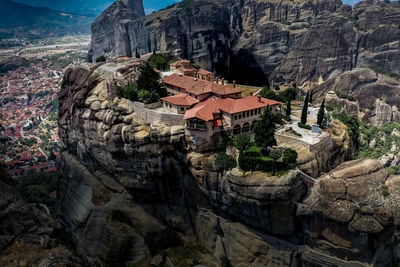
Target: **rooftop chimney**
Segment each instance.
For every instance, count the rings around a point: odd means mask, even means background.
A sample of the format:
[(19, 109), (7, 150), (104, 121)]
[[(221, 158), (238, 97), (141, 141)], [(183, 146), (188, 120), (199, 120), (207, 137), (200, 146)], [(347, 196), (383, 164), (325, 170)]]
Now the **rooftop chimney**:
[(258, 101), (261, 102), (261, 96), (258, 96)]
[(222, 85), (226, 84), (225, 83), (224, 77), (222, 77)]
[(216, 76), (216, 82), (218, 85), (219, 80), (218, 76), (217, 78)]
[(233, 80), (233, 88), (236, 88), (236, 80)]
[(250, 95), (253, 96), (253, 92), (250, 92)]

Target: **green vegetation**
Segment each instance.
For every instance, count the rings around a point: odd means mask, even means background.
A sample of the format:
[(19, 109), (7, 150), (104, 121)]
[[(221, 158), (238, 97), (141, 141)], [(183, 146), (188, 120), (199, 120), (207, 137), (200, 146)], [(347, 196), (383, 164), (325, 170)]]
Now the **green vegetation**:
[[(400, 122), (392, 122), (380, 127), (365, 124), (360, 122), (360, 128), (361, 142), (359, 150), (358, 158), (364, 158), (368, 157), (370, 158), (377, 159), (383, 155), (390, 154), (395, 154), (397, 151), (391, 151), (392, 146), (394, 145), (398, 148), (400, 148), (400, 140), (397, 136), (392, 134), (394, 129), (400, 129)], [(395, 167), (387, 170), (393, 174), (400, 174), (399, 169), (396, 165)], [(375, 141), (375, 146), (371, 147), (369, 146), (374, 139)]]
[(97, 58), (96, 59), (96, 63), (105, 62), (106, 62), (106, 57), (103, 55)]
[(260, 94), (261, 94), (262, 97), (270, 99), (277, 101), (283, 102), (287, 102), (289, 99), (292, 100), (296, 99), (297, 95), (297, 92), (295, 88), (291, 87), (282, 92), (278, 93), (280, 94), (275, 93), (275, 91), (271, 90), (268, 86), (264, 86)]
[(324, 121), (325, 111), (325, 99), (323, 99), (323, 100), (317, 115), (317, 124), (322, 128), (324, 128), (323, 121)]
[(174, 230), (170, 228), (167, 228), (160, 231), (152, 232), (147, 233), (145, 237), (145, 241), (150, 251), (151, 255), (155, 255), (164, 250), (168, 248), (175, 247), (181, 245), (181, 241), (178, 235)]
[[(135, 56), (136, 58), (140, 58), (141, 57), (138, 50), (138, 47), (136, 47)], [(147, 26), (147, 25), (146, 24), (146, 26)]]
[(339, 113), (341, 114), (333, 114), (333, 117), (339, 120), (344, 123), (347, 127), (347, 131), (351, 139), (353, 147), (352, 147), (354, 152), (358, 151), (358, 150), (360, 143), (360, 121), (356, 118), (350, 116), (344, 113)]
[(165, 71), (166, 70), (169, 68), (168, 61), (168, 59), (162, 55), (158, 54), (154, 54), (149, 58), (150, 65), (159, 70)]
[(146, 104), (151, 103), (159, 101), (160, 97), (163, 97), (167, 95), (167, 90), (159, 82), (159, 75), (149, 63), (147, 63), (141, 68), (141, 73), (139, 77), (137, 82), (137, 86), (131, 85), (124, 87), (117, 87), (117, 96), (121, 98), (125, 98), (134, 101), (139, 101)]
[(251, 145), (251, 141), (250, 136), (243, 134), (236, 136), (234, 144), (237, 149), (238, 149), (240, 154), (243, 155), (244, 151), (248, 149)]
[[(306, 125), (307, 123), (308, 110), (309, 96), (309, 92), (307, 92), (304, 104), (302, 111), (301, 118), (301, 124)], [(299, 125), (300, 127), (300, 124)]]
[(254, 130), (254, 140), (256, 145), (260, 147), (265, 149), (274, 145), (276, 145), (276, 141), (274, 137), (275, 128), (274, 117), (269, 107), (267, 107), (263, 113), (261, 115), (255, 125)]
[(22, 181), (21, 183), (17, 185), (17, 189), (28, 203), (42, 203), (46, 205), (49, 209), (52, 214), (55, 215), (56, 207), (56, 200), (50, 194), (56, 190), (57, 175), (55, 172), (51, 173), (41, 172), (30, 172)]
[(301, 123), (303, 122), (298, 122), (298, 126), (301, 128), (309, 130), (310, 130), (313, 128), (309, 125)]
[(376, 66), (377, 67), (372, 67), (371, 69), (375, 71), (377, 73), (390, 77), (399, 81), (400, 81), (400, 74), (391, 72), (388, 71)]
[(349, 100), (350, 101), (355, 101), (355, 98), (351, 95), (343, 93), (339, 91), (335, 90), (336, 95), (340, 98)]
[(138, 99), (138, 90), (136, 86), (132, 85), (129, 85), (125, 87), (117, 87), (117, 93), (118, 97), (123, 98), (125, 98), (133, 101), (137, 101)]
[(228, 171), (236, 167), (237, 165), (237, 163), (235, 159), (231, 156), (223, 152), (222, 152), (218, 154), (215, 161), (219, 172), (223, 173), (224, 171)]
[(382, 185), (381, 188), (381, 192), (384, 197), (388, 196), (390, 194), (389, 189), (387, 185)]

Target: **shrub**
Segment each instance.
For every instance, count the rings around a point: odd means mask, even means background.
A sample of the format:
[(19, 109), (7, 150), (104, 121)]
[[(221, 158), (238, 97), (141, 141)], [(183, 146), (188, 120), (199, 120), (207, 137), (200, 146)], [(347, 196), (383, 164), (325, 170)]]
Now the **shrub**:
[(241, 156), (240, 154), (239, 159), (239, 166), (241, 170), (246, 171), (256, 171), (256, 170), (264, 172), (269, 172), (274, 170), (274, 159), (264, 156), (255, 156), (257, 157), (251, 156)]
[(298, 126), (301, 128), (311, 130), (312, 128), (310, 125), (304, 124), (300, 122), (299, 121)]
[(139, 90), (138, 96), (138, 100), (143, 103), (147, 103), (146, 104), (150, 103), (150, 95), (149, 91), (145, 90), (141, 90), (140, 92)]
[(294, 150), (290, 148), (288, 148), (283, 152), (283, 156), (282, 159), (286, 166), (287, 165), (289, 167), (293, 167), (297, 165), (297, 163), (298, 153)]
[(157, 69), (162, 70), (164, 70), (168, 68), (168, 65), (167, 60), (163, 55), (157, 54), (155, 54), (151, 56), (149, 60), (150, 64), (151, 65)]
[(381, 192), (384, 197), (388, 196), (390, 193), (389, 194), (389, 189), (387, 185), (382, 185), (381, 188)]
[(242, 134), (237, 136), (236, 135), (235, 142), (235, 147), (239, 150), (240, 154), (243, 154), (245, 150), (247, 150), (251, 145), (251, 141), (250, 136)]
[(160, 231), (152, 232), (147, 233), (145, 237), (145, 241), (150, 251), (151, 255), (155, 255), (159, 253), (161, 251), (170, 247), (175, 247), (180, 245), (181, 241), (179, 237), (176, 232), (172, 229), (171, 228), (167, 228)]
[(125, 98), (130, 100), (133, 101), (137, 101), (138, 99), (138, 90), (136, 86), (130, 85), (126, 87), (117, 87), (117, 96), (121, 98)]
[(96, 59), (96, 63), (102, 62), (106, 62), (106, 57), (103, 55), (101, 56)]
[(216, 158), (215, 162), (217, 167), (220, 172), (228, 171), (236, 167), (237, 163), (235, 159), (231, 156), (226, 154), (227, 153), (219, 153)]

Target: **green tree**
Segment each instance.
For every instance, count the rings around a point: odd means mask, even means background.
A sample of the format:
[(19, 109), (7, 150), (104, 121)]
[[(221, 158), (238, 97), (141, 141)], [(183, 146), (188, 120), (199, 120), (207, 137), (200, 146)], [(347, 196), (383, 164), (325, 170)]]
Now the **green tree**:
[(146, 104), (150, 103), (150, 95), (149, 91), (145, 90), (140, 90), (138, 96), (138, 100), (143, 103), (147, 103)]
[(313, 93), (312, 89), (309, 94), (309, 104), (312, 104)]
[(288, 167), (292, 168), (296, 166), (297, 164), (298, 153), (294, 150), (290, 148), (287, 148), (283, 153), (283, 161)]
[(215, 162), (219, 172), (229, 171), (230, 170), (236, 167), (237, 164), (235, 159), (231, 156), (223, 152), (222, 152), (217, 155)]
[(323, 99), (323, 100), (317, 115), (317, 123), (322, 129), (324, 125), (323, 124), (325, 112), (325, 99)]
[(138, 50), (138, 47), (136, 47), (135, 57), (138, 58), (140, 58), (141, 57)]
[(146, 62), (141, 69), (141, 72), (138, 78), (137, 82), (137, 86), (139, 90), (140, 91), (144, 90), (150, 92), (149, 103), (153, 103), (159, 101), (160, 97), (168, 96), (167, 95), (167, 91), (159, 82), (159, 75), (149, 63), (150, 62)]
[(237, 136), (236, 135), (235, 142), (235, 146), (239, 151), (242, 156), (244, 152), (244, 151), (251, 147), (251, 141), (250, 136), (242, 134)]
[(168, 63), (166, 59), (163, 55), (155, 54), (153, 54), (150, 58), (149, 60), (150, 64), (151, 65), (157, 69), (162, 70), (164, 70), (168, 68)]
[(123, 98), (129, 99), (129, 100), (133, 101), (137, 101), (138, 99), (138, 90), (136, 86), (132, 85), (129, 85), (125, 87), (118, 87), (117, 89), (117, 93), (118, 97)]
[(106, 60), (106, 57), (103, 55), (101, 56), (96, 59), (96, 63), (103, 62), (107, 61)]
[(274, 117), (269, 106), (265, 109), (265, 110), (261, 115), (259, 119), (256, 123), (254, 129), (254, 138), (256, 145), (260, 147), (265, 149), (274, 145), (276, 145), (276, 141), (274, 137), (275, 127), (274, 121)]
[(291, 113), (291, 100), (289, 97), (287, 101), (286, 116), (289, 117), (290, 117)]
[(308, 107), (309, 96), (309, 92), (307, 92), (302, 111), (301, 118), (301, 122), (302, 124), (306, 124), (307, 123)]

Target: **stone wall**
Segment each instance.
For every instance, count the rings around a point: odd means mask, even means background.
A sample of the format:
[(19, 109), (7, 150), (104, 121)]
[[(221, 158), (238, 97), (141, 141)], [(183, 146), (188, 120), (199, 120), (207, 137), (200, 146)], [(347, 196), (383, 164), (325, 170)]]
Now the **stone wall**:
[(135, 113), (139, 118), (148, 123), (162, 123), (167, 125), (176, 126), (184, 126), (185, 124), (184, 119), (182, 114), (171, 114), (158, 112), (155, 110), (153, 110), (146, 107), (151, 107), (153, 106), (146, 105), (143, 103), (133, 101), (129, 101), (130, 104), (135, 112)]

